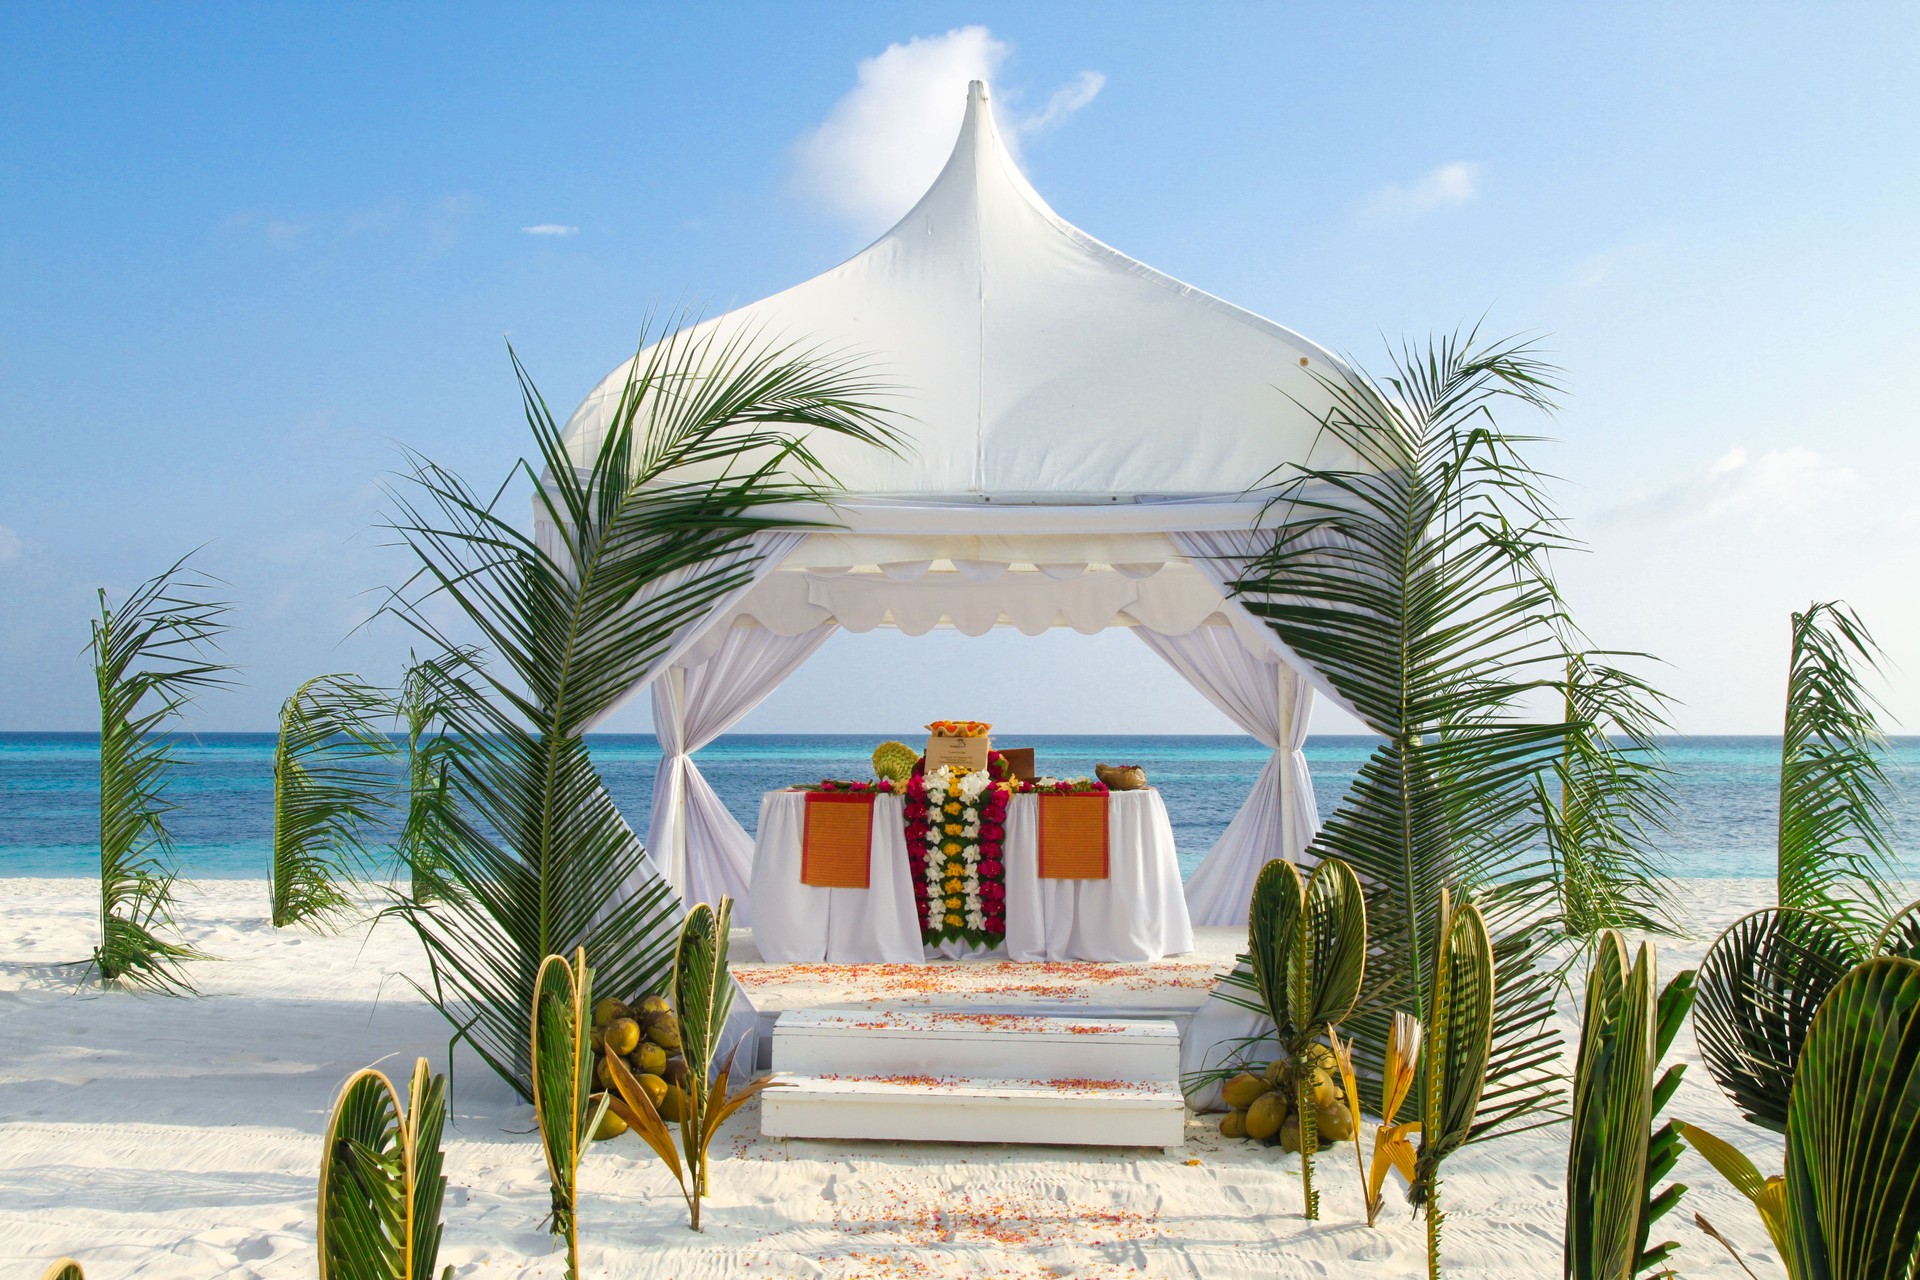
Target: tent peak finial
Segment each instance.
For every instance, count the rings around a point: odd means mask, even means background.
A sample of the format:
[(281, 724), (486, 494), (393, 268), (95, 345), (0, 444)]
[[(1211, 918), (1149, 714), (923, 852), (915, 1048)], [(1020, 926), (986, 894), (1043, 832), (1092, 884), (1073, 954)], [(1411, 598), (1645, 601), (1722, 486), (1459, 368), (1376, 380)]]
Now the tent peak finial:
[(989, 97), (989, 87), (987, 81), (976, 79), (970, 81), (968, 87), (968, 96), (971, 101), (986, 101)]

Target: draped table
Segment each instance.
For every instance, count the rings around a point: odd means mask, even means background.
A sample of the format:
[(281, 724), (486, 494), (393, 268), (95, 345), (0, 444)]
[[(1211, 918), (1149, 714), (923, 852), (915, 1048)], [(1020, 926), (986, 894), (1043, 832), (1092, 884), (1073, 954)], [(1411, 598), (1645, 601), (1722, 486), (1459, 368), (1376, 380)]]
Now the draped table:
[[(1015, 794), (1008, 811), (1004, 852), (1008, 931), (1004, 945), (990, 953), (1016, 960), (1150, 961), (1193, 950), (1193, 938), (1169, 820), (1158, 790), (1148, 789), (1108, 795), (1108, 878), (1101, 880), (1042, 879), (1038, 872), (1038, 795)], [(901, 797), (885, 793), (874, 797), (868, 889), (821, 888), (801, 883), (806, 791), (780, 790), (763, 795), (749, 890), (755, 945), (764, 960), (786, 963), (911, 963), (925, 959), (908, 867)]]

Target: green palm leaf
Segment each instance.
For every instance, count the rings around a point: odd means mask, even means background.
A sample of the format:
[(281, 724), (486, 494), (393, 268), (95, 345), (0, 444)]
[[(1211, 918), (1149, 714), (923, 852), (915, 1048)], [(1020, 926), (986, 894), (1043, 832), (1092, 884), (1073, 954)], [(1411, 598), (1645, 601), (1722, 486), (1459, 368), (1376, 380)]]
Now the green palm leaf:
[(1470, 1139), (1486, 1082), (1492, 1042), (1496, 997), (1494, 948), (1481, 913), (1471, 903), (1452, 908), (1449, 894), (1442, 892), (1426, 1005), (1431, 1011), (1425, 1042), (1421, 1140), (1416, 1154), (1415, 1178), (1409, 1189), (1409, 1201), (1426, 1209), (1429, 1275), (1436, 1278), (1441, 1274), (1439, 1243), (1443, 1218), (1439, 1203), (1439, 1171), (1442, 1160)]
[(283, 704), (274, 762), (274, 823), (269, 880), (271, 921), (276, 928), (304, 922), (320, 927), (335, 923), (354, 909), (345, 887), (371, 867), (372, 859), (362, 837), (366, 827), (378, 822), (389, 805), (390, 772), (380, 766), (392, 758), (395, 749), (375, 723), (393, 710), (388, 693), (347, 674), (328, 674), (306, 680)]
[[(456, 832), (454, 795), (449, 778), (452, 758), (463, 740), (448, 731), (432, 670), (411, 655), (394, 708), (403, 739), (401, 749), (406, 771), (407, 809), (396, 854), (408, 871), (413, 902), (424, 905), (451, 892), (454, 886), (440, 871), (444, 851)], [(453, 656), (453, 660), (469, 664), (477, 661), (477, 655), (469, 650)]]
[(1872, 1280), (1914, 1276), (1920, 1252), (1920, 1065), (1920, 962), (1881, 956), (1858, 967), (1836, 986), (1814, 1020), (1794, 1082), (1787, 1129), (1785, 1184), (1791, 1271), (1800, 1280)]
[(1607, 655), (1584, 653), (1570, 656), (1564, 682), (1565, 719), (1569, 728), (1541, 803), (1547, 847), (1554, 861), (1563, 933), (1576, 940), (1591, 940), (1607, 929), (1671, 934), (1680, 930), (1670, 883), (1652, 851), (1669, 830), (1675, 808), (1669, 771), (1662, 762), (1657, 735), (1669, 728), (1663, 714), (1664, 697), (1642, 679), (1603, 660)]
[(1875, 939), (1871, 950), (1872, 954), (1893, 955), (1908, 959), (1920, 960), (1920, 900), (1902, 908), (1889, 919)]
[(1655, 1133), (1651, 1125), (1680, 1083), (1685, 1067), (1677, 1065), (1660, 1074), (1660, 1063), (1695, 994), (1692, 972), (1682, 972), (1656, 997), (1656, 961), (1652, 948), (1643, 942), (1631, 964), (1623, 938), (1611, 929), (1599, 934), (1589, 977), (1573, 1093), (1568, 1164), (1564, 1273), (1569, 1280), (1624, 1280), (1660, 1264), (1678, 1246), (1673, 1241), (1649, 1247), (1650, 1225), (1676, 1205), (1686, 1188), (1670, 1185), (1656, 1194), (1652, 1189), (1673, 1170), (1681, 1146), (1679, 1126), (1670, 1122)]
[(678, 1017), (682, 1051), (689, 1069), (688, 1114), (679, 1127), (689, 1175), (691, 1226), (700, 1231), (701, 1199), (708, 1191), (708, 1144), (717, 1125), (716, 1110), (727, 1105), (727, 1080), (732, 1060), (722, 1068), (720, 1080), (715, 1081), (715, 1065), (722, 1033), (732, 1007), (732, 982), (727, 969), (731, 900), (723, 897), (717, 910), (701, 902), (692, 908), (682, 925), (674, 963), (674, 1007)]
[(1382, 381), (1361, 373), (1321, 378), (1332, 405), (1323, 430), (1350, 464), (1279, 476), (1267, 513), (1273, 541), (1233, 585), (1240, 599), (1328, 681), (1382, 738), (1310, 852), (1349, 863), (1367, 890), (1372, 953), (1362, 1011), (1348, 1023), (1360, 1072), (1378, 1086), (1395, 1009), (1430, 1020), (1424, 1001), (1441, 890), (1451, 885), (1481, 901), (1494, 932), (1499, 988), (1486, 1108), (1475, 1136), (1510, 1126), (1549, 1105), (1557, 1090), (1552, 977), (1539, 971), (1550, 945), (1556, 893), (1552, 866), (1540, 849), (1541, 782), (1561, 753), (1566, 728), (1527, 722), (1528, 696), (1560, 684), (1567, 626), (1547, 558), (1567, 541), (1523, 450), (1530, 438), (1502, 432), (1492, 415), (1504, 403), (1532, 410), (1549, 407), (1550, 373), (1523, 344), (1482, 345), (1470, 336), (1437, 340), (1424, 352), (1402, 351)]
[[(534, 487), (536, 512), (552, 534), (543, 541), (511, 514), (504, 489), (481, 494), (430, 462), (419, 460), (393, 526), (418, 560), (419, 571), (391, 606), (440, 653), (417, 669), (452, 746), (445, 758), (448, 791), (435, 870), (449, 892), (428, 904), (395, 904), (421, 937), (432, 968), (431, 998), (485, 1062), (528, 1094), (528, 1009), (542, 958), (585, 946), (607, 990), (661, 990), (671, 964), (679, 906), (602, 785), (582, 735), (661, 668), (683, 631), (753, 579), (753, 534), (797, 525), (792, 505), (822, 499), (827, 481), (808, 443), (819, 432), (887, 446), (894, 439), (867, 398), (880, 389), (847, 363), (699, 328), (670, 334), (636, 358), (612, 422), (598, 442), (569, 442), (519, 365), (525, 412), (538, 453), (511, 476)], [(480, 648), (463, 651), (439, 622), (450, 613)]]
[(566, 1276), (573, 1280), (579, 1275), (578, 1222), (578, 1171), (581, 1157), (608, 1109), (607, 1095), (592, 1093), (592, 1056), (590, 1045), (592, 975), (583, 949), (577, 949), (571, 962), (559, 955), (547, 957), (536, 976), (530, 1028), (536, 1118), (550, 1177), (551, 1193), (549, 1227), (566, 1249)]
[(341, 1088), (324, 1138), (318, 1209), (318, 1251), (321, 1280), (425, 1280), (433, 1274), (442, 1235), (441, 1213), (446, 1183), (441, 1145), (447, 1107), (445, 1076), (431, 1075), (426, 1059), (417, 1059), (404, 1112), (392, 1082), (371, 1067), (355, 1073)]
[(71, 1258), (63, 1258), (50, 1265), (43, 1275), (42, 1280), (85, 1280), (84, 1273), (79, 1263)]
[(1787, 1130), (1789, 1097), (1806, 1038), (1822, 1002), (1861, 957), (1850, 932), (1822, 915), (1796, 910), (1762, 909), (1735, 922), (1712, 944), (1699, 969), (1699, 997), (1693, 1012), (1695, 1034), (1702, 1061), (1720, 1088), (1752, 1123), (1776, 1132)]
[(1863, 942), (1893, 910), (1882, 886), (1897, 873), (1882, 756), (1885, 741), (1877, 723), (1878, 701), (1867, 688), (1863, 676), (1877, 671), (1880, 650), (1856, 614), (1842, 603), (1815, 603), (1805, 613), (1794, 613), (1780, 787), (1777, 871), (1779, 906), (1818, 912), (1850, 928)]
[(198, 691), (226, 684), (227, 665), (206, 659), (226, 625), (227, 605), (206, 598), (214, 582), (186, 569), (186, 557), (136, 588), (116, 607), (99, 591), (99, 615), (92, 621), (90, 648), (101, 710), (100, 780), (101, 940), (90, 962), (104, 982), (176, 992), (193, 990), (180, 965), (203, 955), (193, 948), (160, 936), (173, 925), (175, 873), (167, 817), (175, 808), (164, 793), (177, 761), (172, 744), (160, 735)]

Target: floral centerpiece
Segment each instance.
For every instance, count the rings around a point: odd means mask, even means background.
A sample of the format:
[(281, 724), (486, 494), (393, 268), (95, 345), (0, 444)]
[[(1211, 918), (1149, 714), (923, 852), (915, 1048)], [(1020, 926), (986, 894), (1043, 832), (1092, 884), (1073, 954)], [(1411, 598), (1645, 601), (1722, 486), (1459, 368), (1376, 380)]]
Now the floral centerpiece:
[(989, 771), (957, 771), (945, 765), (932, 771), (918, 770), (908, 780), (904, 803), (907, 849), (924, 942), (930, 946), (953, 940), (984, 948), (997, 945), (1005, 938), (1005, 867), (1002, 853), (1010, 789)]

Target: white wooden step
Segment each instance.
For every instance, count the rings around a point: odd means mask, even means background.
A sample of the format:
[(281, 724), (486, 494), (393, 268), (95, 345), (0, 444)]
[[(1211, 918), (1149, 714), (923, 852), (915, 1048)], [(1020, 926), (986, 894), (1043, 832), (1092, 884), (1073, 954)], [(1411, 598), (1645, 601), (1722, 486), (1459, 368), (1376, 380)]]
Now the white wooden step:
[(989, 1013), (869, 1010), (851, 1011), (785, 1011), (775, 1025), (772, 1064), (776, 1072), (823, 1076), (933, 1075), (1038, 1079), (1080, 1077), (1171, 1085), (1178, 1081), (1180, 1044), (1178, 1027), (1170, 1021)]
[(898, 1074), (868, 1076), (782, 1075), (781, 1084), (762, 1093), (762, 1133), (774, 1137), (1114, 1146), (1178, 1146), (1184, 1139), (1185, 1105), (1177, 1085), (1106, 1078), (1019, 1079)]

